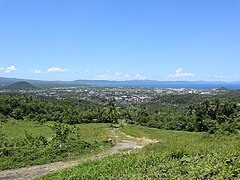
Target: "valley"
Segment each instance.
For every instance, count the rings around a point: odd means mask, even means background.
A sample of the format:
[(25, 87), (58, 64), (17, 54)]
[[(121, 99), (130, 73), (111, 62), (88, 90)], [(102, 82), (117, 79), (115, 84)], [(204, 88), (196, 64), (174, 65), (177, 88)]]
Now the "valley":
[[(85, 86), (79, 87), (65, 87), (38, 88), (34, 90), (16, 90), (0, 92), (0, 126), (1, 130), (0, 137), (0, 179), (32, 179), (36, 178), (45, 179), (131, 179), (160, 179), (164, 178), (171, 179), (177, 178), (196, 179), (212, 178), (217, 179), (233, 179), (239, 177), (240, 147), (239, 137), (240, 129), (240, 92), (236, 90), (217, 89), (211, 90), (177, 89), (167, 89), (124, 87), (99, 87)], [(125, 101), (118, 98), (123, 97), (151, 97), (144, 101)]]

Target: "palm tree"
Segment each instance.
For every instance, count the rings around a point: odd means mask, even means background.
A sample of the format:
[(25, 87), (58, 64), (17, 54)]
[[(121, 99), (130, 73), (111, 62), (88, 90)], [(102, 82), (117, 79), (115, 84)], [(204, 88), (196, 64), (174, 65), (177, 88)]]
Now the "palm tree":
[(187, 110), (186, 115), (188, 117), (192, 117), (194, 113), (194, 107), (193, 106), (189, 106)]
[(117, 121), (119, 114), (120, 116), (119, 107), (118, 108), (115, 102), (115, 100), (111, 99), (113, 100), (110, 100), (108, 104), (103, 108), (103, 115), (107, 120), (111, 122), (111, 127), (113, 123), (118, 123), (118, 119)]

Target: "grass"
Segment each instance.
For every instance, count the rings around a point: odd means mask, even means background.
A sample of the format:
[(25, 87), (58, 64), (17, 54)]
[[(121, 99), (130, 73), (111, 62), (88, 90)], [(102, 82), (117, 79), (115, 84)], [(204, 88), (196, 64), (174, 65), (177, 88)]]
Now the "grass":
[(240, 179), (240, 139), (236, 136), (225, 136), (219, 137), (210, 136), (204, 133), (197, 133), (178, 131), (170, 131), (138, 126), (128, 125), (121, 129), (122, 132), (135, 137), (144, 137), (158, 139), (158, 143), (145, 146), (142, 150), (138, 150), (129, 155), (116, 155), (93, 162), (87, 162), (73, 168), (63, 170), (59, 172), (52, 173), (39, 179)]
[(11, 119), (6, 122), (1, 122), (0, 124), (2, 132), (6, 135), (7, 139), (11, 140), (13, 138), (21, 138), (25, 137), (25, 131), (26, 131), (34, 136), (38, 136), (43, 135), (49, 137), (53, 136), (53, 132), (51, 128), (46, 124), (42, 124), (42, 125), (36, 122), (26, 121), (19, 121)]
[[(54, 124), (54, 122), (48, 122), (41, 124), (37, 122), (31, 121), (23, 121), (25, 120), (19, 121), (15, 120), (11, 119), (13, 120), (9, 120), (6, 122), (0, 122), (0, 128), (1, 126), (2, 133), (6, 135), (7, 139), (11, 140), (13, 138), (24, 138), (25, 136), (25, 131), (26, 131), (34, 136), (41, 136), (51, 137), (54, 133), (50, 126)], [(105, 123), (93, 123), (89, 124), (80, 124), (74, 125), (80, 129), (80, 131), (78, 132), (81, 139), (88, 141), (100, 140), (107, 139), (108, 137), (108, 132), (110, 129), (110, 125)], [(66, 126), (73, 127), (73, 125), (72, 125), (68, 125)]]
[[(71, 135), (65, 144), (64, 142), (51, 140), (54, 134), (54, 132), (51, 127), (55, 123), (49, 122), (43, 124), (39, 124), (35, 122), (10, 120), (6, 122), (1, 122), (1, 127), (2, 133), (6, 135), (7, 141), (10, 142), (6, 145), (0, 148), (0, 170), (29, 166), (59, 161), (67, 161), (81, 158), (91, 156), (95, 154), (103, 151), (109, 148), (113, 145), (109, 140), (109, 135), (110, 125), (108, 124), (95, 123), (89, 124), (80, 124), (75, 126), (69, 125), (64, 125), (72, 128), (76, 127), (79, 129), (76, 133)], [(43, 136), (47, 138), (47, 144), (43, 144), (44, 141), (39, 140), (38, 136)], [(25, 130), (30, 134), (30, 138), (26, 139)]]

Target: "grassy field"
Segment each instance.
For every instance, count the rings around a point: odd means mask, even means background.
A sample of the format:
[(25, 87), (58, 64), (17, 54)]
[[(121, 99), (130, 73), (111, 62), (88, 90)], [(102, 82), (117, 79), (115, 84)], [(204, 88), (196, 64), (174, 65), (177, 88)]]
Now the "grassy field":
[[(25, 137), (25, 131), (26, 131), (34, 136), (38, 136), (43, 135), (41, 136), (51, 137), (54, 133), (50, 126), (54, 124), (54, 122), (49, 122), (41, 124), (37, 122), (31, 121), (24, 121), (10, 120), (6, 122), (1, 122), (0, 125), (2, 127), (1, 130), (6, 136), (9, 140), (13, 138), (21, 138)], [(109, 124), (99, 123), (92, 123), (90, 124), (80, 124), (74, 125), (81, 130), (78, 131), (78, 135), (82, 138), (81, 139), (88, 141), (101, 140), (109, 138), (107, 133), (110, 129), (110, 125)], [(67, 125), (65, 126), (74, 127), (71, 125)]]
[(63, 170), (59, 172), (53, 173), (41, 178), (42, 179), (240, 179), (240, 138), (236, 136), (228, 136), (216, 137), (210, 136), (204, 133), (195, 133), (179, 131), (169, 131), (143, 127), (139, 126), (132, 126), (128, 125), (121, 129), (121, 131), (129, 135), (136, 137), (146, 137), (159, 140), (159, 142), (157, 143), (145, 146), (142, 150), (137, 150), (133, 153), (129, 155), (117, 155), (93, 162), (87, 162), (73, 168)]
[[(4, 135), (7, 142), (7, 145), (0, 147), (1, 156), (0, 157), (0, 170), (14, 168), (22, 167), (53, 162), (60, 161), (67, 161), (71, 160), (85, 157), (90, 156), (99, 152), (103, 151), (108, 148), (112, 147), (113, 144), (108, 142), (109, 136), (110, 124), (93, 124), (81, 124), (74, 126), (65, 124), (64, 126), (74, 129), (74, 128), (79, 130), (74, 133), (70, 134), (66, 142), (63, 142), (59, 140), (54, 140), (55, 134), (54, 130), (51, 127), (55, 124), (52, 122), (42, 124), (36, 123), (38, 122), (10, 120), (6, 122), (1, 122), (1, 134)], [(27, 137), (25, 132), (31, 136)]]
[(25, 121), (10, 120), (6, 122), (1, 122), (0, 124), (2, 132), (4, 133), (9, 140), (13, 138), (23, 138), (25, 135), (25, 131), (35, 136), (39, 136), (42, 135), (49, 137), (53, 136), (53, 132), (51, 128), (46, 124), (42, 124), (42, 125), (37, 122)]

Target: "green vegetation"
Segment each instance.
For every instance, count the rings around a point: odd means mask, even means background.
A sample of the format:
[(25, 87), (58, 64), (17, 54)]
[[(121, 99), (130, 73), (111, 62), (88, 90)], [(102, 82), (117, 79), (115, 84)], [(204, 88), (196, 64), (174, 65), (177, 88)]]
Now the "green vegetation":
[(118, 123), (118, 118), (120, 114), (119, 110), (119, 106), (118, 108), (114, 100), (110, 100), (110, 101), (103, 109), (102, 117), (105, 119), (105, 122), (109, 122), (111, 123), (111, 127), (114, 122), (115, 124)]
[(230, 94), (221, 95), (217, 96), (221, 99), (212, 98), (206, 99), (207, 96), (203, 96), (201, 101), (199, 95), (175, 95), (163, 96), (162, 99), (148, 103), (133, 107), (130, 107), (127, 113), (127, 122), (161, 129), (174, 130), (180, 130), (202, 132), (216, 133), (227, 134), (238, 133), (240, 129), (240, 108), (239, 101), (227, 101), (225, 100), (231, 97), (237, 97), (238, 92), (234, 93), (230, 92)]
[(101, 122), (99, 116), (101, 115), (100, 110), (100, 106), (94, 104), (90, 102), (80, 101), (75, 101), (59, 100), (48, 98), (39, 97), (22, 94), (3, 93), (5, 94), (0, 94), (0, 121), (4, 121), (9, 118), (13, 118), (17, 120), (21, 120), (25, 119), (31, 121), (38, 121), (39, 123), (43, 123), (47, 121), (53, 121), (62, 123), (73, 124), (93, 122)]
[(113, 146), (112, 141), (108, 141), (110, 125), (120, 122), (123, 126), (118, 130), (135, 137), (146, 137), (159, 140), (156, 144), (148, 145), (141, 150), (137, 150), (131, 155), (117, 155), (93, 162), (86, 162), (79, 166), (46, 176), (46, 179), (140, 179), (211, 179), (238, 179), (240, 172), (240, 144), (239, 140), (240, 126), (240, 91), (231, 92), (214, 96), (202, 95), (173, 95), (158, 97), (149, 103), (121, 106), (111, 99), (106, 105), (95, 104), (87, 101), (69, 100), (60, 100), (33, 96), (24, 94), (4, 93), (0, 94), (0, 170), (34, 165), (80, 158), (96, 153)]
[(113, 145), (108, 139), (109, 124), (95, 124), (87, 125), (89, 124), (75, 125), (76, 126), (50, 122), (42, 124), (39, 124), (35, 122), (9, 120), (9, 121), (1, 123), (0, 146), (0, 170), (14, 168), (60, 161), (66, 161), (78, 158), (101, 151)]
[(38, 88), (29, 83), (24, 81), (19, 81), (21, 82), (17, 82), (4, 87), (2, 87), (6, 90), (18, 91), (19, 90), (35, 90)]
[(179, 130), (227, 134), (238, 133), (240, 126), (240, 106), (238, 101), (225, 101), (231, 97), (238, 97), (239, 92), (231, 93), (219, 96), (220, 99), (213, 98), (205, 99), (209, 96), (203, 96), (202, 102), (200, 99), (200, 95), (195, 95), (163, 96), (162, 99), (157, 98), (156, 100), (149, 103), (138, 105), (131, 105), (127, 107), (122, 107), (121, 109), (117, 106), (115, 101), (111, 100), (104, 106), (95, 104), (85, 101), (63, 100), (59, 100), (47, 98), (37, 97), (21, 94), (0, 94), (0, 120), (4, 121), (10, 118), (13, 118), (17, 120), (23, 120), (36, 121), (40, 123), (51, 121), (69, 124), (74, 124), (99, 122), (108, 123), (118, 123), (119, 118), (131, 124), (139, 124), (145, 126), (171, 130)]
[(53, 134), (53, 132), (51, 128), (45, 124), (39, 124), (38, 122), (26, 121), (18, 121), (13, 119), (9, 119), (8, 121), (0, 123), (2, 133), (6, 135), (4, 136), (9, 140), (13, 139), (14, 138), (23, 138), (25, 137), (25, 133), (26, 131), (34, 136), (42, 136), (51, 137)]
[(203, 133), (176, 131), (161, 130), (138, 126), (128, 125), (123, 128), (122, 131), (132, 136), (154, 138), (159, 140), (159, 143), (148, 145), (141, 150), (138, 150), (129, 155), (117, 155), (92, 162), (87, 162), (73, 168), (63, 170), (59, 172), (53, 173), (39, 179), (240, 179), (240, 140), (235, 136), (225, 136), (217, 137)]

